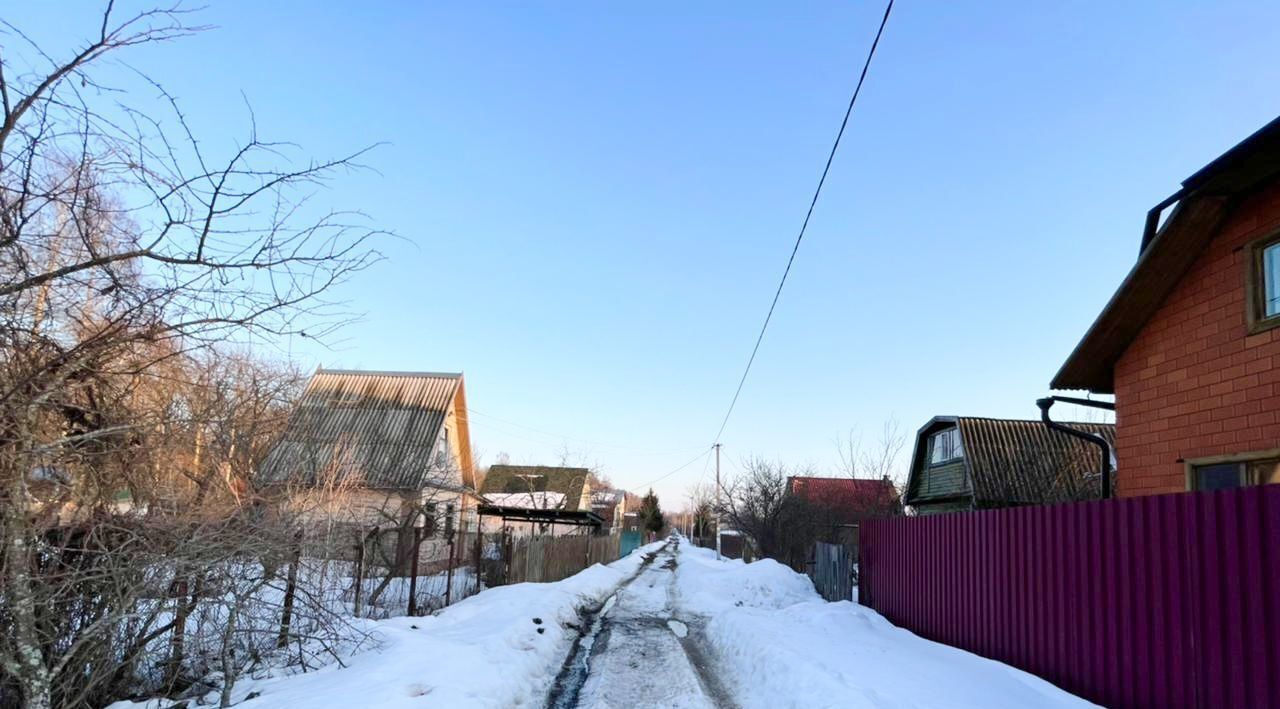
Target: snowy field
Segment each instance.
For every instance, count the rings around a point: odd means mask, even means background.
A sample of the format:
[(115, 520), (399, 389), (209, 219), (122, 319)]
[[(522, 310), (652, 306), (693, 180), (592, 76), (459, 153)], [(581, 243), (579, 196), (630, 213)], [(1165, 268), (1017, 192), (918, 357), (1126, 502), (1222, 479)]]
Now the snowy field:
[[(653, 544), (609, 566), (597, 565), (558, 583), (520, 584), (490, 589), (429, 617), (360, 620), (379, 642), (327, 667), (301, 674), (247, 677), (236, 685), (235, 702), (246, 709), (381, 707), (542, 707), (579, 634), (580, 612), (607, 604), (592, 627), (600, 632), (585, 657), (586, 674), (570, 694), (557, 697), (555, 707), (627, 708), (661, 706), (708, 707), (844, 707), (886, 709), (949, 707), (981, 709), (1093, 707), (1038, 678), (1005, 665), (920, 638), (890, 624), (874, 612), (850, 602), (827, 603), (817, 595), (808, 579), (775, 562), (716, 561), (711, 550), (696, 548), (683, 539), (680, 544)], [(655, 553), (654, 563), (641, 567), (644, 553)], [(136, 709), (143, 705), (121, 702), (113, 707)], [(147, 709), (169, 706), (169, 702), (151, 702)]]

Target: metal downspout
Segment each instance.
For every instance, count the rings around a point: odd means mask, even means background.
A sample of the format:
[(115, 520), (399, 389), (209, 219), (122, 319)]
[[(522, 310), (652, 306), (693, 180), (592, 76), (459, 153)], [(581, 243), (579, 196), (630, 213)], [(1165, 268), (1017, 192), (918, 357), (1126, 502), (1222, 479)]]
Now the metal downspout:
[(1042, 421), (1051, 429), (1092, 443), (1098, 446), (1101, 450), (1099, 467), (1101, 478), (1101, 499), (1110, 499), (1112, 483), (1111, 447), (1105, 438), (1099, 435), (1085, 432), (1052, 420), (1049, 411), (1053, 404), (1058, 401), (1106, 409), (1114, 411), (1114, 404), (1109, 403), (1068, 397), (1050, 396), (1036, 401), (1036, 405), (1040, 408)]

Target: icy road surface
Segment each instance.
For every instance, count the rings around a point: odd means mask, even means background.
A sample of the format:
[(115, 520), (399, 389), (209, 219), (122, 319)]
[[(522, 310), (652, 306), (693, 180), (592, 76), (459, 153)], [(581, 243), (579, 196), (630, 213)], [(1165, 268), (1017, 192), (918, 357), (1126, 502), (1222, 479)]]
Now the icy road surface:
[(670, 707), (678, 709), (713, 709), (733, 706), (701, 650), (699, 625), (681, 613), (675, 591), (678, 541), (672, 541), (660, 550), (635, 578), (621, 587), (611, 605), (604, 611), (588, 660), (588, 672), (577, 698), (576, 706), (585, 709), (633, 709), (643, 707)]

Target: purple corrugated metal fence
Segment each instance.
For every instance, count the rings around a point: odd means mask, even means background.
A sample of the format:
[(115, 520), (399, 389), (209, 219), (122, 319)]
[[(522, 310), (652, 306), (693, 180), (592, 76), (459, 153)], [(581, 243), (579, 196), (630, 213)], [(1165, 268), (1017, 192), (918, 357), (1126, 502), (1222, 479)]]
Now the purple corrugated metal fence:
[(860, 542), (860, 600), (896, 624), (922, 636), (1022, 668), (1084, 698), (1111, 707), (1280, 707), (1280, 484), (1220, 492), (1192, 493), (864, 522)]

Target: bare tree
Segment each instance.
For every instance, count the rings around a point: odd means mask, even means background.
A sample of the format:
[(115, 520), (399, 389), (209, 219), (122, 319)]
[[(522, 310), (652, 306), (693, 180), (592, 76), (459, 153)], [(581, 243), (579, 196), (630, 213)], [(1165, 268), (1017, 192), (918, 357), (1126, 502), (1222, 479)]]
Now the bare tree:
[(715, 491), (714, 486), (700, 483), (691, 487), (688, 494), (689, 504), (689, 511), (692, 517), (692, 535), (695, 543), (706, 544), (706, 538), (716, 535), (715, 504)]
[(860, 435), (852, 429), (835, 441), (837, 450), (840, 471), (849, 477), (867, 479), (888, 479), (898, 486), (902, 485), (903, 477), (900, 467), (900, 456), (907, 440), (897, 420), (891, 417), (883, 423), (881, 433), (873, 445), (864, 446)]
[(722, 514), (730, 525), (748, 538), (760, 555), (794, 566), (802, 564), (812, 543), (821, 531), (830, 527), (827, 509), (811, 504), (805, 497), (791, 494), (788, 481), (791, 476), (808, 472), (789, 470), (785, 465), (753, 457), (742, 464), (743, 473), (730, 481), (724, 490)]
[[(193, 135), (177, 103), (161, 86), (141, 77), (158, 102), (99, 83), (96, 71), (104, 58), (133, 47), (178, 39), (201, 30), (180, 7), (154, 9), (119, 18), (108, 2), (95, 33), (82, 47), (57, 58), (6, 22), (0, 48), (0, 583), (0, 692), (14, 692), (28, 708), (103, 703), (136, 684), (139, 663), (182, 614), (170, 610), (219, 593), (243, 600), (274, 577), (294, 526), (263, 514), (244, 482), (287, 401), (289, 386), (249, 363), (240, 371), (218, 360), (252, 340), (285, 335), (325, 337), (347, 318), (339, 304), (325, 299), (329, 289), (377, 260), (370, 241), (379, 235), (357, 214), (319, 209), (310, 199), (329, 177), (356, 166), (357, 154), (332, 160), (292, 162), (293, 146), (262, 139), (254, 125), (238, 148), (219, 156)], [(235, 610), (226, 609), (228, 643), (238, 637)]]

